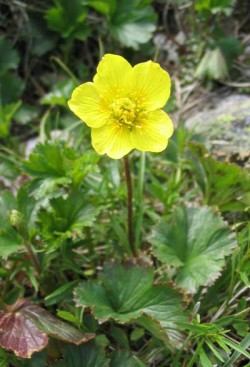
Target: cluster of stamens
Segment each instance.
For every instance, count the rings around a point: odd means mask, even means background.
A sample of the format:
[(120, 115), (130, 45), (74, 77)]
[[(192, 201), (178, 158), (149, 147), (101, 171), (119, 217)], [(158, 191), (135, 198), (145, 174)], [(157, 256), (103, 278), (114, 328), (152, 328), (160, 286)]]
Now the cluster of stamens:
[(111, 105), (111, 113), (112, 119), (118, 123), (118, 124), (127, 126), (130, 130), (134, 127), (139, 127), (139, 122), (142, 116), (142, 109), (138, 108), (137, 104), (133, 102), (130, 98), (124, 97), (126, 98), (120, 98), (115, 100)]

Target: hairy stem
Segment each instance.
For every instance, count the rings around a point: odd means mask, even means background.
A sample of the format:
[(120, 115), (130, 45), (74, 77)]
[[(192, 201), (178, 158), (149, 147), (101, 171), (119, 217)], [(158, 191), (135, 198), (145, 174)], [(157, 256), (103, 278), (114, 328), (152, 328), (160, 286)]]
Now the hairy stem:
[(133, 205), (132, 201), (133, 197), (132, 192), (132, 183), (130, 170), (129, 159), (126, 155), (123, 159), (124, 163), (125, 176), (126, 180), (127, 188), (127, 209), (128, 217), (127, 215), (128, 225), (128, 237), (130, 248), (132, 255), (136, 257), (138, 255), (137, 254), (134, 242), (133, 225)]

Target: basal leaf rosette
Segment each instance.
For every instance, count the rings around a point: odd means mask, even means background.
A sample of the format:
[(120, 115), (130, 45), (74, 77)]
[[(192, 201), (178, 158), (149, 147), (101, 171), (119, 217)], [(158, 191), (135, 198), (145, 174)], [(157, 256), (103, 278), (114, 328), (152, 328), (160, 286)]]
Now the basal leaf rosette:
[(157, 323), (158, 336), (160, 329), (164, 330), (166, 340), (166, 332), (169, 339), (176, 339), (177, 322), (186, 319), (181, 296), (177, 291), (167, 284), (154, 284), (154, 271), (152, 267), (130, 263), (122, 264), (114, 262), (105, 265), (103, 271), (100, 275), (98, 281), (92, 281), (81, 283), (75, 291), (75, 300), (78, 306), (92, 308), (94, 314), (100, 323), (112, 319), (122, 324), (130, 322), (137, 322), (149, 329), (153, 333)]
[(97, 68), (97, 72), (92, 82), (88, 82), (81, 85), (74, 90), (71, 98), (68, 103), (71, 110), (91, 128), (92, 145), (97, 152), (102, 155), (105, 154), (114, 159), (118, 159), (129, 153), (133, 148), (142, 151), (161, 152), (167, 147), (168, 141), (173, 132), (173, 125), (169, 117), (162, 109), (168, 100), (170, 93), (170, 78), (167, 72), (161, 68), (159, 64), (149, 61), (138, 64), (133, 67), (122, 57), (118, 55), (106, 54), (100, 62)]
[(215, 281), (219, 276), (225, 264), (225, 257), (231, 254), (234, 248), (237, 246), (235, 236), (219, 214), (215, 212), (209, 207), (203, 207), (199, 208), (183, 206), (175, 208), (171, 223), (164, 221), (160, 222), (156, 227), (151, 237), (150, 241), (153, 245), (153, 251), (160, 261), (175, 269), (175, 273), (174, 280), (177, 285), (194, 294), (200, 286), (209, 285)]

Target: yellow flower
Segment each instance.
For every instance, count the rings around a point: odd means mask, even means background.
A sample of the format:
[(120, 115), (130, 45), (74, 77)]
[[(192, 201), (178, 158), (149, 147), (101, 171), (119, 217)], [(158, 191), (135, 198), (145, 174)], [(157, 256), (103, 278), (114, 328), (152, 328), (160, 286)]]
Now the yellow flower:
[(129, 153), (133, 149), (144, 151), (158, 152), (162, 151), (167, 147), (168, 141), (173, 132), (173, 125), (169, 117), (161, 108), (165, 105), (170, 94), (170, 78), (167, 72), (162, 69), (159, 64), (150, 61), (138, 64), (133, 67), (122, 57), (117, 55), (106, 54), (100, 62), (97, 68), (97, 72), (93, 79), (93, 83), (89, 82), (82, 84), (74, 90), (71, 98), (68, 103), (71, 110), (91, 128), (92, 145), (99, 154), (107, 154), (110, 158), (118, 159)]

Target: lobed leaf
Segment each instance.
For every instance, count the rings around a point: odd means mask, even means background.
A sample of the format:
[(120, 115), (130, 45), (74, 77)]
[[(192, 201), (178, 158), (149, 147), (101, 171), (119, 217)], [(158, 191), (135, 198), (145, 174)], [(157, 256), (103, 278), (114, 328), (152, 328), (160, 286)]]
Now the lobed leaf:
[(181, 298), (177, 291), (170, 286), (165, 284), (153, 284), (154, 274), (153, 268), (142, 265), (138, 265), (131, 263), (127, 263), (123, 266), (118, 263), (110, 263), (105, 265), (102, 273), (99, 278), (99, 282), (91, 281), (83, 283), (75, 290), (75, 300), (78, 306), (87, 307), (91, 307), (96, 317), (101, 323), (109, 319), (113, 319), (121, 323), (125, 323), (138, 320), (139, 321), (142, 316), (146, 316), (160, 323), (165, 332), (171, 336), (171, 329), (177, 329), (176, 322), (181, 321), (185, 319)]
[(43, 235), (45, 239), (54, 241), (56, 245), (60, 245), (65, 239), (69, 238), (78, 239), (82, 237), (83, 233), (83, 228), (91, 226), (99, 213), (100, 208), (96, 208), (91, 205), (86, 204), (84, 194), (83, 192), (74, 192), (65, 199), (61, 197), (57, 198), (51, 200), (49, 210), (42, 208), (38, 214), (38, 221)]
[(189, 292), (193, 293), (197, 291), (199, 286), (211, 284), (219, 275), (225, 263), (225, 257), (229, 255), (236, 246), (236, 240), (228, 227), (219, 214), (213, 212), (212, 208), (206, 207), (198, 208), (181, 206), (176, 208), (173, 214), (172, 223), (161, 222), (156, 227), (150, 240), (153, 245), (153, 251), (160, 261), (176, 269), (175, 282), (180, 286)]

